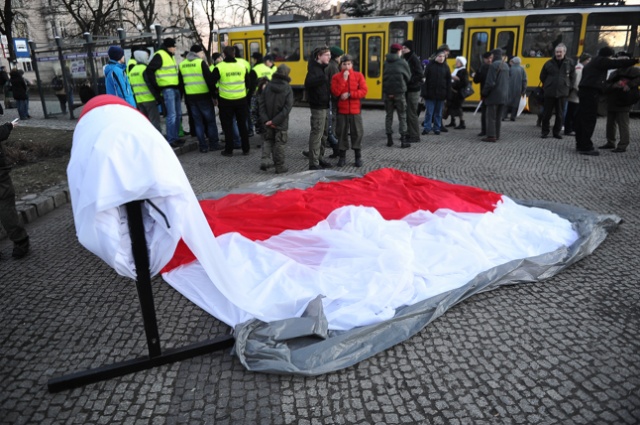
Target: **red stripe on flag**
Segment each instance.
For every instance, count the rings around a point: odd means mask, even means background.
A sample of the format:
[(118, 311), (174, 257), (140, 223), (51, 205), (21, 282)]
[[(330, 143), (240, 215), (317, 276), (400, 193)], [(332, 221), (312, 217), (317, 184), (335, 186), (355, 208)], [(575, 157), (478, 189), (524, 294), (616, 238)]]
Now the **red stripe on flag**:
[[(472, 187), (452, 184), (415, 175), (394, 169), (387, 168), (371, 172), (362, 177), (335, 182), (321, 182), (306, 190), (294, 189), (281, 191), (269, 196), (254, 194), (232, 194), (218, 200), (207, 200), (199, 202), (215, 236), (231, 232), (237, 232), (252, 240), (265, 240), (286, 230), (299, 230), (311, 228), (324, 219), (333, 211), (344, 206), (361, 206), (374, 207), (387, 221), (400, 219), (418, 210), (433, 211), (444, 208), (459, 212), (483, 213), (494, 210), (501, 198), (500, 194)], [(190, 263), (195, 257), (181, 239), (171, 261), (162, 269), (163, 274), (181, 265)]]

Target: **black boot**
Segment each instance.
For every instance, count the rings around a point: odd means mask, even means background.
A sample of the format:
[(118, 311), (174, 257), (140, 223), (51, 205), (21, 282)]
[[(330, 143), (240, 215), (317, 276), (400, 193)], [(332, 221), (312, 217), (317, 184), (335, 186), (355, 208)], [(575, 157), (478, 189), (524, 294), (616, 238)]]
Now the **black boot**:
[(455, 128), (456, 126), (455, 117), (452, 116), (451, 118), (451, 122), (447, 125), (445, 126), (448, 127), (453, 127)]
[(355, 166), (357, 167), (361, 167), (363, 164), (361, 157), (361, 150), (359, 149), (354, 149), (355, 155)]
[(466, 129), (465, 122), (464, 120), (460, 120), (460, 124), (459, 125), (454, 128), (456, 129)]
[(333, 152), (330, 156), (329, 154), (329, 158), (333, 158), (331, 159), (338, 158), (339, 156), (339, 154), (340, 152), (337, 146), (336, 146), (332, 148), (333, 150)]
[(339, 159), (337, 165), (338, 167), (342, 167), (346, 165), (346, 151), (344, 150), (340, 150), (339, 153)]
[(401, 144), (401, 148), (406, 148), (411, 147), (411, 144), (408, 142), (407, 137), (406, 135), (401, 135), (401, 140), (400, 138)]
[(394, 142), (393, 141), (392, 134), (387, 134), (387, 146), (389, 147), (393, 146)]

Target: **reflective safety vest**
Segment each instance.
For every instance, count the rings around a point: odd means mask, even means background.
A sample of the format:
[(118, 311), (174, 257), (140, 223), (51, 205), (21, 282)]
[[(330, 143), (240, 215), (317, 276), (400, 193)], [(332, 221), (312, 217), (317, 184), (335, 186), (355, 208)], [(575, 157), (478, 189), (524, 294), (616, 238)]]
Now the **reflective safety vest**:
[(223, 61), (216, 65), (216, 67), (219, 71), (220, 75), (219, 87), (219, 94), (221, 98), (232, 100), (244, 98), (247, 92), (245, 84), (245, 78), (247, 71), (246, 66), (242, 63), (238, 61), (234, 62), (225, 62)]
[(155, 98), (150, 91), (144, 79), (143, 74), (147, 66), (146, 64), (138, 64), (132, 68), (129, 73), (129, 78), (135, 98), (137, 103), (151, 102), (155, 102)]
[(130, 58), (127, 63), (126, 65), (127, 75), (129, 74), (131, 68), (132, 69), (133, 69), (132, 64), (133, 66), (137, 65), (137, 62), (135, 58)]
[(256, 74), (258, 79), (260, 78), (267, 77), (270, 81), (273, 74), (274, 74), (277, 68), (275, 66), (271, 68), (264, 64), (265, 63), (261, 63), (254, 66), (253, 70)]
[(156, 52), (156, 55), (160, 55), (162, 61), (162, 65), (160, 69), (156, 70), (155, 74), (157, 83), (160, 88), (170, 86), (176, 86), (179, 84), (178, 73), (178, 69), (175, 60), (175, 58), (166, 51), (161, 49)]
[(185, 60), (181, 62), (179, 67), (183, 80), (186, 94), (189, 95), (209, 93), (209, 89), (202, 73), (202, 64), (203, 60), (199, 58), (192, 60)]
[(236, 61), (241, 63), (244, 64), (247, 70), (247, 72), (248, 74), (251, 70), (251, 66), (250, 62), (246, 60), (243, 58), (239, 58), (235, 57)]

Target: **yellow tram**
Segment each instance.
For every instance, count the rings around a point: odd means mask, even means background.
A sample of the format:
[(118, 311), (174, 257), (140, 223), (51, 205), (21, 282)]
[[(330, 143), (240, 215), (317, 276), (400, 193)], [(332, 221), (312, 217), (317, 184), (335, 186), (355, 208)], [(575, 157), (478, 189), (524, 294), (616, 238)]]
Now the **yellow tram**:
[[(600, 47), (607, 45), (618, 51), (628, 51), (634, 56), (640, 56), (640, 6), (602, 6), (598, 7), (569, 7), (542, 9), (496, 10), (468, 10), (463, 12), (433, 11), (417, 16), (387, 16), (311, 21), (292, 18), (289, 22), (270, 22), (270, 53), (275, 55), (277, 63), (286, 63), (291, 69), (292, 87), (301, 94), (307, 69), (308, 58), (314, 47), (337, 45), (354, 58), (354, 68), (363, 73), (369, 88), (366, 100), (379, 102), (382, 98), (382, 75), (385, 57), (390, 45), (410, 39), (414, 40), (416, 53), (423, 59), (428, 58), (440, 44), (447, 44), (450, 48), (449, 64), (453, 67), (456, 56), (466, 56), (470, 73), (480, 68), (482, 53), (497, 47), (502, 48), (508, 56), (519, 56), (528, 76), (530, 90), (538, 86), (540, 71), (545, 62), (553, 56), (554, 46), (560, 42), (567, 46), (567, 55), (577, 59), (584, 51), (595, 55)], [(254, 51), (265, 53), (264, 25), (220, 29), (214, 35), (220, 50), (227, 45), (236, 45), (247, 60)], [(470, 101), (479, 100), (479, 88), (476, 87)], [(478, 7), (479, 2), (467, 2), (470, 8)]]

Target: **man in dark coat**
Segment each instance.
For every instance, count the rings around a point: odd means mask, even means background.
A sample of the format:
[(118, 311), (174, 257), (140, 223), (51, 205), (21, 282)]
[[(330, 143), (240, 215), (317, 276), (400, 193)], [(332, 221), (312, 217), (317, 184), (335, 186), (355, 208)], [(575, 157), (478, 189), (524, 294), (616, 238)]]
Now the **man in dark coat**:
[(622, 59), (616, 59), (612, 58), (615, 52), (609, 47), (604, 47), (599, 50), (598, 55), (584, 67), (578, 93), (579, 99), (579, 103), (575, 125), (576, 139), (576, 149), (579, 154), (594, 156), (600, 155), (594, 148), (591, 138), (596, 127), (599, 96), (604, 89), (608, 70), (629, 67), (638, 63), (638, 58)]
[(288, 131), (289, 115), (293, 106), (293, 92), (289, 84), (291, 80), (289, 76), (290, 68), (285, 64), (280, 64), (273, 75), (271, 81), (258, 96), (259, 121), (265, 127), (265, 141), (262, 148), (261, 170), (266, 171), (273, 161), (276, 174), (284, 173), (288, 171), (285, 165), (285, 156), (284, 147), (288, 140)]
[(406, 100), (407, 142), (411, 143), (416, 142), (420, 142), (420, 124), (418, 114), (418, 106), (420, 99), (420, 90), (422, 83), (423, 71), (420, 59), (414, 52), (414, 41), (408, 40), (402, 44), (403, 59), (408, 63), (411, 73), (411, 77), (407, 85)]
[(406, 119), (406, 97), (407, 85), (411, 78), (411, 72), (408, 63), (401, 58), (402, 45), (395, 43), (390, 46), (390, 52), (386, 56), (386, 60), (384, 64), (383, 79), (383, 98), (385, 106), (385, 129), (387, 136), (387, 147), (393, 146), (392, 133), (393, 118), (394, 110), (397, 114), (399, 123), (399, 132), (401, 136), (401, 148), (407, 148), (411, 146), (406, 139), (407, 124)]
[[(9, 174), (11, 168), (8, 164), (4, 149), (1, 143), (0, 144), (0, 222), (6, 231), (9, 238), (14, 244), (12, 256), (15, 258), (21, 258), (28, 254), (29, 250), (29, 238), (26, 231), (21, 223), (16, 209), (15, 198), (15, 190)], [(6, 140), (15, 126), (11, 123), (5, 123), (0, 128), (0, 142)]]
[(439, 135), (442, 127), (442, 112), (445, 101), (451, 91), (451, 72), (446, 62), (446, 50), (438, 50), (434, 60), (429, 63), (426, 68), (424, 74), (425, 81), (421, 90), (421, 94), (425, 101), (425, 105), (426, 109), (425, 114), (424, 127), (422, 135), (428, 134), (432, 129), (432, 122), (434, 135)]
[[(477, 72), (473, 74), (473, 82), (480, 85), (480, 92), (482, 93), (488, 71), (492, 62), (492, 54), (490, 51), (483, 54), (483, 63), (480, 68)], [(480, 106), (481, 114), (481, 132), (477, 135), (480, 137), (486, 136), (486, 105), (483, 101)]]
[(310, 170), (317, 170), (325, 168), (331, 168), (331, 164), (323, 159), (327, 137), (327, 133), (326, 129), (328, 125), (327, 121), (328, 111), (330, 104), (330, 82), (325, 70), (331, 58), (331, 54), (329, 48), (323, 47), (314, 49), (309, 59), (308, 69), (304, 85), (307, 92), (307, 99), (311, 110), (310, 124), (311, 128), (309, 138), (309, 151), (308, 153)]
[(542, 123), (542, 138), (547, 138), (550, 131), (550, 118), (555, 110), (555, 120), (553, 128), (553, 137), (557, 139), (562, 139), (561, 133), (564, 114), (564, 106), (575, 81), (575, 65), (572, 60), (566, 57), (566, 46), (560, 42), (555, 48), (555, 57), (547, 61), (543, 67), (540, 74), (540, 80), (543, 84), (544, 96)]
[(482, 92), (483, 102), (487, 105), (486, 120), (486, 137), (481, 140), (485, 142), (496, 142), (500, 137), (500, 128), (504, 105), (508, 103), (509, 85), (509, 66), (503, 61), (501, 48), (497, 48), (492, 51), (493, 61), (489, 69)]

